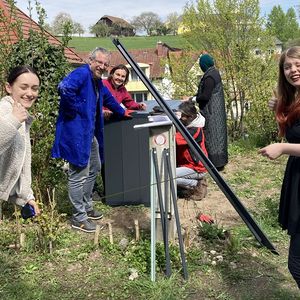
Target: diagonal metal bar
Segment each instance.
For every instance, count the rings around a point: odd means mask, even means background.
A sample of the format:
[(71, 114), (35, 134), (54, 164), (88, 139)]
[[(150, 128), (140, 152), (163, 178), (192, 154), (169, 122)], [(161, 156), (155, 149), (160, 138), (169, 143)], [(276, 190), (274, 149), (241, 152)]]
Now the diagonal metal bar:
[(164, 149), (165, 155), (164, 157), (166, 162), (165, 162), (167, 167), (170, 181), (171, 193), (172, 201), (173, 205), (176, 224), (177, 234), (178, 235), (179, 247), (181, 259), (183, 274), (185, 280), (188, 280), (188, 273), (186, 259), (184, 249), (183, 236), (182, 238), (180, 219), (178, 210), (177, 201), (175, 190), (175, 188), (176, 188), (174, 183), (170, 157), (170, 154), (168, 149)]
[(162, 193), (160, 176), (159, 169), (157, 154), (157, 151), (154, 147), (152, 150), (152, 156), (153, 160), (156, 179), (157, 190), (158, 196), (158, 200), (160, 212), (162, 229), (163, 238), (165, 254), (166, 272), (167, 277), (171, 277), (171, 265), (169, 248), (168, 235), (168, 223), (167, 225), (168, 220), (165, 219), (165, 209), (163, 203), (163, 198)]
[(260, 244), (268, 248), (273, 254), (278, 254), (275, 248), (244, 206), (225, 181), (212, 163), (205, 155), (199, 146), (184, 126), (178, 119), (172, 110), (167, 105), (162, 97), (134, 60), (132, 58), (117, 38), (112, 40), (114, 44), (139, 77), (144, 84), (160, 106), (162, 107), (165, 113), (173, 123), (177, 129), (187, 141), (189, 146), (196, 156), (203, 164), (213, 179), (230, 202), (254, 236)]
[(167, 166), (165, 160), (165, 152), (163, 152), (162, 155), (163, 166), (164, 182), (164, 220), (166, 236), (165, 237), (166, 241), (165, 242), (166, 244), (165, 249), (166, 263), (167, 261), (166, 268), (166, 273), (167, 277), (171, 277), (171, 263), (170, 259), (169, 240), (169, 217), (168, 219), (169, 213), (169, 208), (168, 189), (168, 177)]

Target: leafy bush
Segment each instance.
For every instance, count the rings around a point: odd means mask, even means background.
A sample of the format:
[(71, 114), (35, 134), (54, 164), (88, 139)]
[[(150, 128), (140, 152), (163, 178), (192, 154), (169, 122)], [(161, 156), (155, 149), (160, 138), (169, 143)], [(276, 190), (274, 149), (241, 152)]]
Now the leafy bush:
[(211, 242), (216, 240), (223, 239), (225, 238), (224, 231), (223, 227), (217, 224), (218, 223), (209, 224), (204, 222), (200, 222), (198, 226), (199, 231), (199, 235), (207, 240), (211, 241)]
[(39, 247), (42, 251), (48, 252), (48, 251), (52, 254), (55, 244), (60, 234), (63, 230), (62, 224), (64, 215), (57, 213), (55, 193), (54, 189), (51, 196), (48, 190), (48, 205), (46, 206), (42, 205), (41, 207), (43, 211), (41, 215), (36, 218), (37, 226), (37, 232)]
[[(3, 80), (2, 85), (5, 81), (3, 76), (13, 67), (26, 64), (30, 65), (36, 69), (41, 79), (41, 85), (38, 100), (32, 108), (31, 112), (35, 118), (31, 129), (32, 149), (32, 168), (35, 193), (39, 189), (42, 195), (41, 199), (48, 199), (47, 194), (47, 189), (52, 189), (61, 181), (63, 174), (61, 168), (61, 162), (51, 159), (51, 149), (54, 138), (55, 124), (58, 111), (58, 99), (57, 86), (59, 82), (71, 68), (64, 55), (64, 49), (63, 45), (58, 46), (49, 44), (46, 34), (43, 29), (44, 24), (45, 12), (36, 2), (36, 8), (39, 18), (40, 31), (36, 32), (31, 29), (28, 38), (24, 38), (21, 27), (21, 21), (17, 19), (15, 8), (13, 1), (9, 1), (12, 16), (16, 21), (12, 23), (12, 20), (3, 16), (4, 20), (8, 27), (7, 36), (1, 34), (1, 43), (0, 60), (6, 62), (5, 67), (0, 69)], [(9, 31), (13, 29), (17, 36), (18, 42), (12, 45), (9, 39)], [(68, 41), (68, 37), (63, 40)]]
[[(29, 64), (33, 66), (38, 72), (41, 79), (41, 86), (39, 98), (33, 107), (31, 112), (35, 117), (35, 121), (32, 126), (31, 132), (32, 146), (32, 169), (35, 186), (41, 190), (44, 199), (45, 199), (47, 189), (55, 187), (59, 182), (63, 175), (61, 168), (61, 162), (51, 159), (51, 149), (54, 138), (55, 125), (58, 108), (58, 102), (57, 85), (68, 69), (62, 48), (58, 48), (45, 42), (45, 37), (41, 34), (33, 32), (28, 41), (23, 46), (23, 40), (14, 45), (10, 57), (10, 63), (12, 66), (16, 65)], [(31, 51), (33, 46), (36, 50), (32, 55)]]
[(0, 247), (1, 251), (6, 248), (10, 245), (15, 243), (16, 241), (16, 236), (17, 236), (14, 226), (16, 225), (14, 224), (7, 224), (7, 227), (3, 220), (0, 232)]

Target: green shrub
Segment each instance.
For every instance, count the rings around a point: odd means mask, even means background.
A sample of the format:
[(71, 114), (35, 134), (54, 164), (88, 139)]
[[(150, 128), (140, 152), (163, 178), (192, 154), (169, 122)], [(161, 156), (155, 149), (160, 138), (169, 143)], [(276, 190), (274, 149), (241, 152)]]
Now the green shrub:
[[(16, 66), (25, 64), (30, 65), (36, 69), (41, 79), (41, 85), (38, 100), (32, 108), (30, 113), (35, 117), (31, 130), (32, 148), (32, 161), (33, 183), (35, 192), (40, 191), (42, 195), (42, 199), (48, 199), (47, 194), (47, 189), (55, 188), (61, 180), (63, 175), (61, 168), (62, 162), (57, 160), (51, 159), (51, 148), (54, 140), (55, 124), (58, 111), (58, 99), (57, 86), (59, 82), (71, 68), (64, 55), (64, 49), (63, 45), (56, 46), (49, 43), (46, 35), (43, 29), (45, 17), (45, 12), (36, 1), (36, 9), (39, 19), (40, 31), (36, 31), (30, 29), (28, 37), (24, 37), (21, 27), (21, 21), (17, 19), (16, 10), (14, 5), (14, 1), (8, 1), (11, 14), (16, 21), (14, 22), (9, 18), (5, 16), (2, 10), (0, 10), (0, 15), (8, 27), (7, 35), (2, 34), (0, 39), (1, 43), (0, 52), (0, 60), (7, 62), (0, 67), (2, 88), (5, 81), (6, 75), (11, 68)], [(13, 30), (15, 32), (18, 42), (11, 45), (9, 32)], [(67, 42), (69, 37), (62, 39)]]
[[(10, 65), (15, 65), (30, 64), (37, 70), (41, 79), (41, 87), (38, 101), (36, 102), (31, 111), (35, 118), (31, 129), (32, 151), (32, 168), (35, 192), (39, 189), (43, 195), (42, 199), (47, 199), (47, 189), (51, 189), (57, 186), (64, 176), (61, 169), (62, 161), (51, 159), (51, 150), (54, 138), (55, 125), (58, 109), (58, 102), (57, 85), (67, 70), (68, 66), (63, 54), (63, 50), (44, 41), (46, 37), (39, 33), (32, 33), (30, 38), (26, 41), (20, 41), (13, 46), (10, 58)], [(32, 54), (31, 51), (32, 46), (37, 50)]]
[(200, 222), (198, 226), (199, 231), (199, 235), (205, 239), (210, 241), (212, 242), (216, 240), (223, 239), (225, 239), (224, 231), (223, 227), (217, 224), (218, 223), (209, 224), (204, 222)]

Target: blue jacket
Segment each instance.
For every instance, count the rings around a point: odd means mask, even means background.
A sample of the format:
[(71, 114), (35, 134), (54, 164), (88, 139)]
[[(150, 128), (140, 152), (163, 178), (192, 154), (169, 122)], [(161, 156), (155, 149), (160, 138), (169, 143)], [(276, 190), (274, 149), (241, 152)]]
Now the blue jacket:
[[(99, 151), (102, 162), (103, 160), (103, 137), (104, 123), (102, 109), (103, 105), (108, 108), (120, 118), (124, 116), (125, 111), (114, 98), (109, 91), (103, 84), (101, 79), (94, 81), (89, 65), (84, 65), (70, 72), (60, 83), (58, 89), (60, 96), (60, 104), (59, 113), (56, 125), (55, 141), (52, 150), (52, 157), (57, 158), (62, 158), (76, 166), (81, 167), (87, 166), (90, 155), (93, 137), (96, 136), (99, 144)], [(98, 89), (99, 97), (98, 103), (96, 89)]]

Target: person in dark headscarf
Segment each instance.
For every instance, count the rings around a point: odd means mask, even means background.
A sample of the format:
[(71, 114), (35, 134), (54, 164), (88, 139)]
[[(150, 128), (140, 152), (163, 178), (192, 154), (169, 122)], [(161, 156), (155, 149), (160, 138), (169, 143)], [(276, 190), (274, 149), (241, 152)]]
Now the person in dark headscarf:
[(204, 74), (199, 84), (196, 100), (199, 106), (200, 110), (206, 121), (204, 129), (206, 140), (206, 147), (208, 154), (208, 156), (211, 161), (218, 170), (222, 170), (228, 162), (227, 135), (226, 113), (223, 86), (219, 71), (215, 67), (213, 57), (208, 54), (202, 54), (199, 59), (199, 65)]

